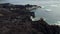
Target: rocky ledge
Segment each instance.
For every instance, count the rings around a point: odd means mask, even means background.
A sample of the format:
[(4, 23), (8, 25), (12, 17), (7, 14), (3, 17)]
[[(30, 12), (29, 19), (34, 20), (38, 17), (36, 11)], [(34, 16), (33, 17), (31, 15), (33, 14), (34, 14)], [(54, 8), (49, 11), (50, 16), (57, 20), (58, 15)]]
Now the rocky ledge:
[(35, 17), (35, 16), (34, 12), (28, 11), (30, 10), (25, 8), (31, 8), (32, 6), (36, 7), (38, 5), (28, 5), (30, 4), (26, 5), (15, 5), (7, 3), (3, 3), (5, 4), (0, 4), (0, 34), (60, 34), (60, 26), (56, 25), (49, 25), (46, 21), (45, 22), (43, 18), (39, 18), (41, 19), (37, 21), (33, 21), (30, 19), (31, 15), (34, 19)]

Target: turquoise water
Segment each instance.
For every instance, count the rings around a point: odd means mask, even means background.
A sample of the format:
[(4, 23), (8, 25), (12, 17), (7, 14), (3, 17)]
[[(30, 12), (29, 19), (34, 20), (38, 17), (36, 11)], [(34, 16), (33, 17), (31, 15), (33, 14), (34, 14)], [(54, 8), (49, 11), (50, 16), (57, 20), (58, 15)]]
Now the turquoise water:
[(7, 3), (20, 4), (32, 4), (41, 6), (43, 8), (39, 8), (35, 10), (32, 11), (34, 11), (36, 16), (35, 20), (39, 20), (42, 16), (49, 24), (55, 24), (60, 25), (60, 0), (1, 0), (0, 3)]

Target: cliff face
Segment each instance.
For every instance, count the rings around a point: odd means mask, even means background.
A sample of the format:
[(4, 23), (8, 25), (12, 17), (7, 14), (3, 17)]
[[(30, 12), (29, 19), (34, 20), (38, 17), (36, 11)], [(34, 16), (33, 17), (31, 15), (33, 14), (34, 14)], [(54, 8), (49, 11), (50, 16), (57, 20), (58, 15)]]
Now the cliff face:
[[(43, 20), (39, 20), (39, 21), (33, 23), (33, 28), (37, 30), (40, 34), (43, 33), (44, 34), (60, 34), (60, 27), (56, 25), (51, 25), (47, 24), (47, 22)], [(41, 32), (41, 33), (40, 33), (40, 32)]]
[[(10, 10), (11, 8), (9, 8), (10, 6), (7, 8), (6, 7), (5, 8), (3, 7), (4, 5), (0, 8), (0, 14), (3, 14), (3, 16), (0, 16), (0, 34), (60, 34), (60, 27), (56, 25), (49, 25), (49, 24), (47, 24), (47, 22), (43, 20), (43, 18), (40, 19), (39, 21), (32, 21), (30, 18), (31, 16), (36, 17), (34, 16), (34, 12), (26, 11), (26, 9), (23, 8), (23, 9), (20, 8), (20, 9), (16, 9), (15, 7), (14, 10)], [(12, 6), (15, 6), (15, 5), (12, 5)], [(8, 6), (8, 5), (5, 5)], [(21, 5), (18, 5), (21, 6)], [(26, 6), (27, 7), (27, 6)], [(9, 8), (9, 9), (8, 8)], [(13, 12), (14, 11), (14, 12)]]

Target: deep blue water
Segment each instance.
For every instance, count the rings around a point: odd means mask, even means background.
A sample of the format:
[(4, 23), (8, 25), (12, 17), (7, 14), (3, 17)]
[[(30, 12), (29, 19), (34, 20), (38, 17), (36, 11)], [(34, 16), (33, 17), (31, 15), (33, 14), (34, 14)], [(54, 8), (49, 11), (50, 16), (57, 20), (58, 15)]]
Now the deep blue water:
[(42, 16), (49, 24), (56, 24), (60, 25), (60, 0), (1, 0), (0, 3), (6, 3), (19, 4), (32, 4), (41, 6), (43, 8), (39, 8), (35, 10), (32, 11), (34, 11), (36, 16), (35, 20), (39, 20)]

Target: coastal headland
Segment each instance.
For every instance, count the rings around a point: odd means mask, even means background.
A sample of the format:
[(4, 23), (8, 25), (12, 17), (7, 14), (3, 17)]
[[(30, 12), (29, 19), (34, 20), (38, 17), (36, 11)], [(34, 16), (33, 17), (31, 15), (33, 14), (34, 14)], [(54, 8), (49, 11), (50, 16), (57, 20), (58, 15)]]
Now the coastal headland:
[(32, 15), (33, 18), (35, 18), (35, 13), (30, 11), (33, 10), (34, 10), (38, 8), (41, 8), (41, 6), (33, 5), (28, 4), (24, 5), (16, 5), (8, 3), (3, 3), (1, 4), (0, 5), (0, 34), (60, 34), (60, 26), (56, 25), (49, 25), (43, 18), (39, 18), (41, 19), (37, 21), (32, 21), (32, 19), (30, 19)]

